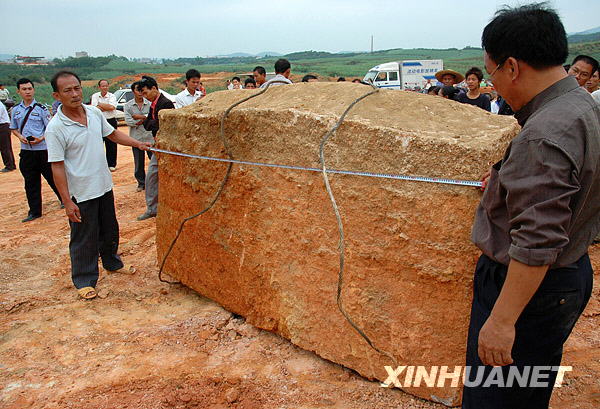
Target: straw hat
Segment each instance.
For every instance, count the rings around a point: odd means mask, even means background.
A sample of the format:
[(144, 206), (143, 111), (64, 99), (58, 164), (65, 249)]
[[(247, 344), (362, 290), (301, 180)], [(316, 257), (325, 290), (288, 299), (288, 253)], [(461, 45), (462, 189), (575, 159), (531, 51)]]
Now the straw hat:
[(438, 81), (442, 82), (442, 80), (443, 76), (449, 74), (454, 76), (455, 78), (455, 84), (457, 84), (463, 81), (464, 80), (464, 76), (458, 72), (455, 71), (450, 69), (444, 69), (446, 70), (442, 70), (435, 73), (435, 76)]

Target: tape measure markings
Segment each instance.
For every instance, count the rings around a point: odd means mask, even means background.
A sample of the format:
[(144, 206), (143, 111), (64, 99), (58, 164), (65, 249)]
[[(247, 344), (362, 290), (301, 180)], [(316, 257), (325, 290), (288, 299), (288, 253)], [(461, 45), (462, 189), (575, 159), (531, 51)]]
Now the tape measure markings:
[[(459, 180), (447, 178), (426, 177), (420, 176), (400, 175), (380, 173), (330, 169), (326, 169), (326, 173), (369, 177), (389, 179), (442, 184), (476, 187), (482, 187), (482, 182), (477, 181)], [(273, 164), (269, 163), (247, 161), (231, 159), (211, 157), (184, 153), (155, 148), (149, 148), (152, 151), (177, 156), (220, 162), (254, 166), (306, 171), (318, 172), (322, 172), (322, 169), (290, 165)]]

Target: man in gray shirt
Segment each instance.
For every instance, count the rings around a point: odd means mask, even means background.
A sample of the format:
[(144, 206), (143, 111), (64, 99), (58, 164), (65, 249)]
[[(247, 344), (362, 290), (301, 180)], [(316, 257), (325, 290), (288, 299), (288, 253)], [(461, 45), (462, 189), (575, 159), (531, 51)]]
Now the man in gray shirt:
[[(144, 98), (138, 87), (139, 82), (136, 82), (131, 85), (131, 89), (134, 94), (134, 98), (124, 104), (123, 110), (126, 124), (129, 126), (129, 136), (141, 142), (154, 143), (154, 137), (150, 131), (145, 130), (143, 123), (147, 117), (149, 112), (151, 103)], [(150, 160), (153, 152), (140, 150), (136, 147), (132, 147), (134, 162), (134, 176), (138, 183), (137, 190), (139, 192), (145, 189), (145, 155), (147, 154)]]
[(264, 88), (269, 87), (290, 84), (292, 84), (292, 82), (289, 78), (291, 74), (291, 65), (288, 60), (284, 59), (280, 59), (276, 61), (274, 66), (276, 75), (272, 78), (261, 85), (260, 84), (260, 88)]
[[(499, 11), (485, 29), (482, 37), (485, 67), (497, 91), (513, 109), (522, 129), (509, 145), (502, 160), (494, 165), (485, 180), (486, 188), (476, 213), (472, 234), (473, 241), (482, 251), (475, 273), (473, 298), (467, 346), (467, 367), (472, 368), (465, 380), (462, 408), (547, 408), (561, 362), (563, 345), (590, 298), (593, 274), (587, 250), (600, 228), (600, 163), (600, 110), (589, 95), (562, 67), (569, 53), (564, 27), (556, 13), (543, 5), (533, 4)], [(528, 369), (530, 374), (525, 385), (515, 382), (511, 388), (474, 381), (482, 370), (484, 380), (495, 371), (505, 380), (514, 372), (524, 374)]]

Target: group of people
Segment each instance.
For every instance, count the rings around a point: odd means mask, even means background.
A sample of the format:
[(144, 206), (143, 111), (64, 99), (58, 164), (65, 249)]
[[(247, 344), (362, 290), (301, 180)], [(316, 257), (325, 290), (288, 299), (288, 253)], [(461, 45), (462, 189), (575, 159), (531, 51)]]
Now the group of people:
[[(439, 85), (433, 85), (429, 80), (423, 90), (429, 95), (435, 95), (460, 102), (476, 106), (494, 114), (513, 115), (514, 112), (497, 92), (491, 83), (486, 80), (481, 69), (477, 67), (472, 67), (463, 75), (456, 71), (449, 69), (438, 71), (435, 75)], [(576, 77), (579, 85), (585, 88), (600, 105), (600, 96), (599, 87), (600, 73), (598, 69), (598, 61), (588, 55), (578, 55), (571, 64), (564, 66), (568, 75)], [(482, 92), (482, 87), (491, 87), (486, 92)]]
[[(267, 81), (267, 70), (262, 66), (258, 66), (253, 69), (252, 75), (249, 75), (242, 84), (242, 79), (238, 76), (234, 76), (231, 80), (227, 80), (227, 90), (248, 89), (265, 88), (267, 84), (280, 85), (291, 84), (292, 80), (290, 79), (291, 71), (291, 63), (286, 59), (279, 59), (275, 64), (275, 76)], [(319, 80), (317, 76), (313, 74), (306, 74), (301, 80), (301, 82), (318, 82)], [(336, 82), (346, 82), (346, 77), (339, 77)], [(353, 79), (352, 83), (361, 83), (361, 79)]]
[[(471, 239), (482, 253), (476, 266), (471, 314), (467, 342), (466, 363), (469, 368), (483, 368), (485, 380), (494, 371), (501, 371), (505, 380), (513, 368), (536, 367), (548, 386), (544, 387), (528, 385), (505, 388), (495, 384), (464, 387), (463, 408), (547, 408), (561, 361), (564, 344), (590, 298), (593, 274), (587, 250), (600, 229), (600, 107), (598, 101), (598, 62), (589, 56), (578, 56), (565, 72), (563, 65), (569, 53), (565, 30), (556, 12), (541, 3), (500, 10), (484, 30), (482, 38), (486, 73), (522, 128), (499, 160), (482, 178), (485, 190), (475, 215)], [(149, 151), (160, 128), (159, 111), (184, 107), (204, 96), (198, 88), (201, 73), (190, 69), (186, 74), (186, 89), (177, 95), (175, 104), (162, 94), (155, 79), (145, 76), (131, 86), (135, 96), (124, 108), (130, 136), (118, 130), (110, 121), (114, 104), (107, 90), (108, 81), (99, 81), (100, 92), (91, 105), (83, 105), (81, 81), (74, 72), (60, 71), (51, 80), (53, 95), (60, 103), (54, 116), (34, 100), (35, 86), (28, 78), (17, 81), (17, 91), (22, 98), (9, 120), (0, 103), (0, 124), (9, 123), (8, 127), (21, 143), (20, 166), (25, 182), (30, 212), (24, 222), (41, 216), (40, 178), (45, 177), (65, 209), (71, 227), (70, 252), (72, 281), (83, 299), (95, 298), (98, 275), (98, 255), (106, 271), (131, 273), (135, 270), (123, 262), (118, 254), (119, 228), (115, 213), (109, 142), (133, 147), (138, 188), (146, 191), (147, 210), (139, 219), (155, 217), (158, 194), (157, 158)], [(490, 101), (479, 92), (483, 71), (474, 67), (464, 75), (448, 70), (438, 73), (443, 86), (437, 93), (488, 110)], [(265, 68), (256, 66), (250, 85), (259, 88), (290, 84), (290, 63), (282, 58), (275, 63), (275, 76), (267, 81)], [(152, 159), (146, 175), (140, 166), (146, 155)], [(465, 78), (468, 90), (453, 92)], [(15, 165), (5, 162), (7, 172)]]

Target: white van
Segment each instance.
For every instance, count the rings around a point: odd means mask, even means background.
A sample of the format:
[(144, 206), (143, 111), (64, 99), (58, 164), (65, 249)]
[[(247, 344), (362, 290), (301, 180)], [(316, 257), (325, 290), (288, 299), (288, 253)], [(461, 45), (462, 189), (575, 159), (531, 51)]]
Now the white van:
[(436, 82), (435, 73), (443, 69), (443, 60), (409, 60), (398, 62), (390, 62), (378, 65), (370, 69), (365, 76), (363, 81), (371, 83), (378, 87), (383, 88), (407, 90), (411, 90), (417, 88), (424, 88), (429, 79), (434, 86)]

